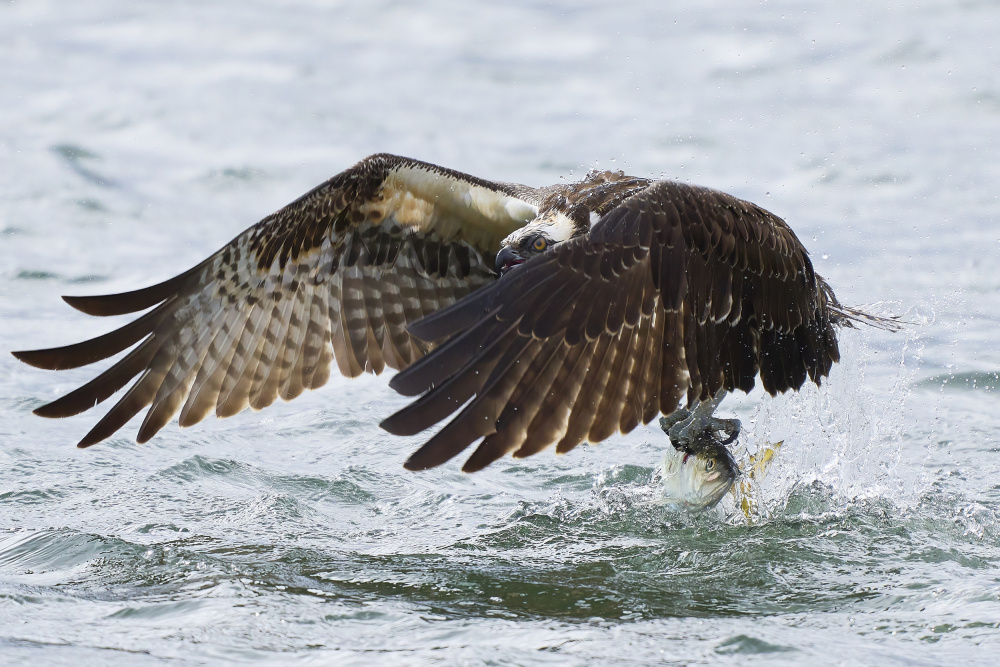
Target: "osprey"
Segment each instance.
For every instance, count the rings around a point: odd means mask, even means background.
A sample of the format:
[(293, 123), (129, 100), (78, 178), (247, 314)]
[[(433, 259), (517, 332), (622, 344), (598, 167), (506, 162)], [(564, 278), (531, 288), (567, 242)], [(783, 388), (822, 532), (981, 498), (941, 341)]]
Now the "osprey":
[(805, 249), (784, 221), (756, 205), (714, 190), (668, 181), (652, 181), (609, 171), (589, 173), (582, 181), (539, 188), (485, 180), (412, 159), (379, 153), (363, 160), (243, 232), (196, 267), (157, 285), (115, 295), (63, 297), (71, 306), (90, 315), (107, 316), (149, 310), (125, 326), (97, 338), (64, 347), (13, 353), (18, 359), (42, 369), (72, 369), (133, 349), (90, 382), (33, 412), (43, 417), (66, 417), (91, 409), (139, 377), (77, 445), (85, 448), (107, 438), (147, 407), (136, 441), (147, 442), (179, 412), (179, 425), (192, 426), (212, 412), (222, 418), (324, 385), (334, 362), (345, 377), (401, 369), (389, 385), (400, 393), (421, 397), (380, 424), (392, 434), (412, 435), (459, 413), (405, 462), (409, 470), (436, 467), (480, 440), (462, 470), (474, 471), (507, 454), (525, 457), (554, 444), (563, 453), (586, 441), (596, 443), (665, 414), (664, 429), (678, 449), (689, 449), (705, 431), (739, 432), (736, 420), (713, 419), (714, 409), (729, 391), (753, 389), (757, 376), (770, 395), (801, 387), (807, 378), (818, 384), (839, 357), (836, 328), (866, 315), (840, 306), (829, 286), (815, 272)]

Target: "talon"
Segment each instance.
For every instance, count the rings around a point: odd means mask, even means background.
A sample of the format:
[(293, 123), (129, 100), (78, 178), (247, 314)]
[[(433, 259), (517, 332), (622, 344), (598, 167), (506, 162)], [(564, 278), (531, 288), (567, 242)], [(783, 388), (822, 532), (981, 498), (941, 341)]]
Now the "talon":
[(666, 432), (674, 448), (685, 453), (690, 453), (693, 451), (690, 445), (695, 438), (692, 435), (692, 422), (695, 420), (691, 417), (678, 422), (671, 426)]
[(728, 420), (691, 414), (686, 418), (678, 421), (671, 426), (666, 431), (675, 447), (680, 450), (690, 452), (694, 450), (695, 443), (701, 438), (706, 436), (716, 439), (716, 432), (724, 432), (728, 438), (721, 444), (727, 444), (735, 440), (741, 430), (738, 420)]
[(727, 445), (735, 441), (741, 432), (741, 422), (737, 419), (724, 419), (712, 418), (710, 421), (710, 428), (720, 431), (727, 436), (720, 444)]
[(699, 439), (708, 436), (722, 445), (728, 445), (735, 441), (741, 432), (741, 422), (737, 419), (724, 419), (712, 417), (711, 412), (714, 408), (715, 401), (704, 402), (693, 410), (681, 408), (666, 416), (660, 418), (659, 423), (662, 430), (668, 435), (672, 445), (676, 450), (686, 453), (695, 453)]
[(729, 434), (725, 439), (721, 441), (721, 445), (726, 445), (730, 444), (736, 440), (741, 432), (741, 428), (738, 422), (737, 422), (734, 427)]
[(676, 424), (690, 417), (692, 411), (681, 408), (668, 415), (662, 416), (659, 420), (659, 424), (662, 430), (666, 433)]
[(690, 449), (683, 443), (686, 439), (683, 429), (685, 424), (689, 422), (692, 414), (690, 410), (681, 408), (666, 416), (660, 417), (659, 424), (664, 433), (667, 434), (673, 447), (677, 450), (686, 453), (690, 453)]

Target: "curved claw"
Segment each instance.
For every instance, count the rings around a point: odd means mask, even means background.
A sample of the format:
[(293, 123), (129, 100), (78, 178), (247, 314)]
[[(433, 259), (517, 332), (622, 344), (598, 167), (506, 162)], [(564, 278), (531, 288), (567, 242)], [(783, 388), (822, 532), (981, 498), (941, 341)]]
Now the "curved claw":
[(711, 426), (715, 429), (723, 432), (727, 434), (726, 439), (722, 440), (720, 444), (727, 445), (735, 441), (741, 432), (741, 422), (737, 419), (714, 419), (713, 417)]

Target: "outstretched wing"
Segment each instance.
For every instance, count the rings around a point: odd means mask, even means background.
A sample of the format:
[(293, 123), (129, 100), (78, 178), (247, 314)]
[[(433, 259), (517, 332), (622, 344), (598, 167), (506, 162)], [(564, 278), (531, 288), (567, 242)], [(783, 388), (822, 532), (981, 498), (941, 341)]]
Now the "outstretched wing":
[(381, 423), (392, 434), (411, 435), (461, 411), (406, 462), (408, 469), (424, 469), (441, 464), (483, 437), (462, 470), (474, 471), (509, 453), (524, 458), (556, 442), (558, 452), (567, 452), (583, 441), (598, 442), (618, 431), (625, 433), (663, 413), (673, 412), (685, 398), (688, 404), (711, 397), (721, 388), (751, 390), (759, 372), (764, 388), (772, 394), (800, 387), (808, 376), (818, 384), (838, 359), (833, 294), (814, 271), (805, 249), (785, 222), (759, 207), (720, 192), (672, 182), (657, 182), (603, 216), (588, 235), (571, 240), (513, 270), (498, 282), (411, 326), (410, 332), (427, 341), (447, 341), (389, 383), (403, 395), (424, 395)]
[(63, 417), (77, 414), (105, 400), (138, 375), (139, 379), (78, 445), (85, 448), (110, 436), (141, 410), (150, 405), (136, 440), (146, 442), (179, 411), (182, 427), (196, 423), (213, 411), (221, 417), (268, 406), (279, 396), (286, 400), (326, 383), (333, 359), (345, 376), (408, 366), (428, 349), (406, 331), (406, 325), (495, 280), (491, 268), (502, 238), (535, 216), (537, 192), (523, 186), (488, 182), (429, 164), (389, 155), (376, 155), (363, 160), (247, 230), (198, 266), (158, 285), (123, 294), (64, 298), (72, 306), (90, 315), (117, 315), (152, 308), (131, 323), (98, 338), (60, 348), (13, 353), (22, 361), (44, 369), (68, 369), (92, 363), (138, 345), (103, 374), (69, 394), (34, 411), (44, 417)]

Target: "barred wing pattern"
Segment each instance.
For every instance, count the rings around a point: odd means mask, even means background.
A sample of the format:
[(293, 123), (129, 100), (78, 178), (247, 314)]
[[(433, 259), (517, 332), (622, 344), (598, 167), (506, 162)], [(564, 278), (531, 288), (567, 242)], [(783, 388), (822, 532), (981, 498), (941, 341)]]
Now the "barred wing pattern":
[(441, 346), (391, 380), (390, 386), (406, 396), (424, 395), (381, 423), (391, 434), (412, 435), (459, 412), (405, 463), (410, 470), (438, 466), (483, 438), (462, 469), (475, 472), (508, 453), (524, 458), (556, 443), (557, 452), (567, 452), (584, 441), (596, 443), (619, 431), (625, 433), (661, 414), (712, 396), (720, 389), (752, 389), (759, 373), (764, 389), (773, 394), (799, 388), (808, 377), (818, 384), (839, 357), (835, 324), (844, 324), (830, 288), (814, 272), (806, 251), (785, 222), (757, 206), (719, 192), (672, 182), (657, 182), (605, 215), (589, 232), (517, 267), (498, 282), (409, 327), (412, 334)]
[(87, 365), (136, 346), (109, 369), (75, 391), (34, 411), (45, 418), (75, 415), (109, 398), (138, 375), (138, 379), (78, 445), (83, 448), (105, 439), (148, 406), (136, 440), (146, 442), (178, 412), (181, 427), (195, 424), (214, 411), (220, 418), (270, 405), (279, 396), (286, 401), (327, 382), (334, 359), (345, 377), (408, 366), (429, 348), (408, 333), (405, 325), (454, 302), (493, 280), (492, 263), (501, 239), (536, 215), (535, 191), (519, 185), (492, 183), (414, 160), (378, 154), (360, 162), (244, 232), (200, 265), (161, 284), (125, 294), (64, 298), (72, 306), (90, 315), (115, 315), (151, 309), (127, 325), (97, 338), (67, 347), (13, 353), (35, 367), (57, 370)]

